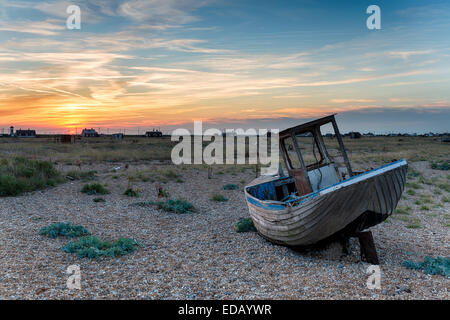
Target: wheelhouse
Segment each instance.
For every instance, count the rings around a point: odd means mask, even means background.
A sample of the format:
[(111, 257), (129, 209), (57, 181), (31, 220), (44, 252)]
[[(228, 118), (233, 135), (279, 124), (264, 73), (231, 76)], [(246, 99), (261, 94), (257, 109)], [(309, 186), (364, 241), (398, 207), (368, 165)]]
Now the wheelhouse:
[(281, 170), (279, 179), (249, 187), (248, 192), (256, 198), (262, 200), (287, 201), (294, 201), (303, 196), (346, 180), (354, 175), (338, 128), (335, 119), (334, 114), (284, 130), (279, 134), (280, 150), (286, 168), (290, 177), (285, 177)]
[[(295, 127), (289, 128), (281, 132), (279, 136), (281, 152), (284, 162), (289, 174), (294, 180), (298, 197), (340, 182), (354, 176), (351, 167), (334, 115), (330, 115)], [(330, 135), (330, 129), (335, 133)]]

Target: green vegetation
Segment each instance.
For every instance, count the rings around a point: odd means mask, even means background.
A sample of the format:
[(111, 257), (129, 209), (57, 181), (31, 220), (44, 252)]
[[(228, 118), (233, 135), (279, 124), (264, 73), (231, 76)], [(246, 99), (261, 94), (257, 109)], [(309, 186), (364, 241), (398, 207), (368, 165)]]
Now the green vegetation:
[(252, 220), (249, 218), (242, 218), (236, 223), (234, 227), (235, 231), (239, 233), (242, 232), (253, 232), (257, 231)]
[(422, 202), (422, 203), (426, 204), (429, 203), (433, 203), (432, 198), (430, 194), (423, 194), (419, 195), (419, 197)]
[(141, 246), (141, 244), (134, 239), (121, 237), (120, 239), (114, 242), (103, 241), (93, 236), (88, 236), (79, 239), (79, 241), (75, 242), (71, 242), (62, 248), (63, 251), (69, 253), (75, 253), (81, 258), (85, 257), (92, 258), (96, 258), (100, 256), (109, 257), (121, 256), (136, 250), (136, 246)]
[(150, 174), (147, 174), (143, 172), (137, 172), (136, 174), (136, 178), (137, 178), (143, 182), (154, 182), (154, 180)]
[(433, 185), (433, 181), (429, 179), (427, 179), (422, 176), (418, 179), (419, 183), (429, 185)]
[(47, 161), (29, 159), (20, 157), (18, 157), (11, 159), (0, 159), (0, 196), (16, 196), (26, 192), (29, 192), (42, 189), (53, 186), (63, 182), (64, 180), (61, 175), (56, 169), (51, 162)]
[(400, 214), (409, 215), (412, 210), (412, 208), (408, 206), (398, 206), (395, 211), (396, 214)]
[(442, 161), (432, 162), (431, 164), (431, 168), (437, 170), (442, 170), (446, 171), (450, 170), (450, 161), (448, 160), (444, 160)]
[(228, 184), (224, 185), (223, 189), (226, 190), (238, 190), (239, 188), (239, 186), (235, 184)]
[(184, 200), (180, 199), (174, 200), (169, 199), (165, 201), (151, 202), (144, 203), (147, 204), (152, 204), (157, 205), (158, 209), (162, 209), (162, 210), (167, 212), (184, 213), (192, 213), (194, 210), (194, 206), (190, 203)]
[(94, 198), (93, 201), (97, 203), (100, 202), (105, 202), (107, 201), (103, 198)]
[(440, 183), (442, 184), (438, 184), (437, 187), (445, 191), (450, 193), (450, 184), (446, 183)]
[(416, 189), (416, 190), (421, 188), (420, 185), (416, 182), (407, 182), (406, 185), (406, 187), (414, 189)]
[(164, 171), (164, 176), (169, 179), (172, 180), (176, 180), (178, 182), (179, 180), (183, 181), (181, 179), (182, 177), (183, 176), (177, 173), (173, 170), (170, 169), (165, 172)]
[(408, 260), (402, 262), (402, 265), (407, 268), (415, 270), (422, 270), (424, 273), (434, 275), (442, 275), (446, 277), (450, 277), (450, 258), (446, 258), (442, 257), (432, 258), (427, 256), (423, 262), (416, 262)]
[(165, 189), (164, 188), (160, 188), (158, 191), (158, 196), (160, 197), (169, 198), (170, 196), (169, 192)]
[(95, 183), (91, 184), (85, 184), (81, 190), (82, 193), (86, 193), (89, 195), (101, 194), (102, 195), (109, 194), (110, 192), (102, 185), (98, 183)]
[(51, 238), (55, 238), (60, 236), (65, 237), (76, 237), (90, 235), (90, 233), (83, 226), (79, 225), (73, 225), (70, 223), (56, 223), (49, 226), (40, 229), (40, 234), (47, 236)]
[(128, 188), (124, 193), (124, 195), (131, 197), (139, 197), (139, 190), (135, 190), (131, 188)]
[(409, 173), (408, 171), (407, 177), (408, 179), (415, 178), (421, 175), (419, 172), (412, 170)]
[(90, 181), (95, 179), (96, 175), (97, 172), (93, 170), (89, 171), (72, 170), (65, 173), (65, 174), (67, 178), (75, 180)]
[(213, 194), (210, 199), (213, 201), (219, 202), (223, 202), (228, 201), (228, 198), (227, 198), (220, 194)]

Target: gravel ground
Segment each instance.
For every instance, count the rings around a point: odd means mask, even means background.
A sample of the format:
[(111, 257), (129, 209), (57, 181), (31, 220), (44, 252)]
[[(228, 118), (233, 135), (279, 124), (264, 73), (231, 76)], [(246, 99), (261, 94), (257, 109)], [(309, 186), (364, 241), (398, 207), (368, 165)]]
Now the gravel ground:
[[(249, 216), (242, 190), (226, 191), (222, 189), (224, 184), (252, 180), (254, 173), (249, 170), (245, 172), (216, 174), (208, 181), (206, 170), (187, 169), (178, 171), (183, 175), (184, 183), (168, 182), (163, 185), (173, 198), (182, 197), (193, 203), (198, 210), (192, 214), (165, 213), (152, 207), (129, 206), (134, 202), (156, 200), (156, 183), (135, 181), (134, 186), (142, 189), (140, 198), (131, 198), (123, 195), (128, 183), (126, 176), (112, 180), (110, 169), (121, 164), (94, 164), (82, 170), (98, 170), (98, 181), (108, 184), (111, 194), (104, 196), (106, 203), (94, 203), (93, 197), (79, 192), (85, 182), (78, 181), (68, 182), (57, 187), (12, 198), (0, 198), (0, 299), (7, 299), (416, 299), (449, 299), (449, 280), (440, 275), (428, 275), (402, 267), (401, 263), (404, 259), (421, 261), (426, 256), (449, 256), (449, 235), (444, 216), (449, 214), (449, 203), (426, 213), (412, 212), (420, 218), (422, 228), (408, 229), (404, 222), (392, 218), (372, 229), (381, 264), (381, 290), (369, 290), (366, 286), (368, 264), (359, 260), (359, 246), (356, 239), (351, 240), (352, 253), (344, 257), (336, 244), (319, 251), (297, 252), (288, 248), (271, 244), (256, 233), (236, 233), (232, 227), (240, 218)], [(92, 234), (106, 240), (113, 240), (122, 236), (136, 238), (144, 246), (132, 253), (118, 258), (82, 259), (62, 251), (61, 247), (71, 240), (62, 238), (52, 239), (39, 235), (39, 229), (57, 221), (84, 225)], [(69, 290), (66, 286), (68, 265), (79, 264), (81, 271), (81, 290)], [(119, 174), (154, 168), (151, 164), (131, 165), (127, 170), (121, 169)], [(213, 192), (224, 194), (230, 200), (223, 203), (214, 202), (209, 199)], [(59, 169), (70, 170), (69, 165)]]

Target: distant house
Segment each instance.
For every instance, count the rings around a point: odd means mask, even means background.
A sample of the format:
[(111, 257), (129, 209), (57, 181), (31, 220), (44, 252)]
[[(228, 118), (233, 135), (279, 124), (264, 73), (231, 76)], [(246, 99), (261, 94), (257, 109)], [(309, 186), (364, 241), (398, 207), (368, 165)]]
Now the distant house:
[(29, 130), (24, 130), (18, 129), (20, 130), (16, 130), (15, 136), (20, 137), (36, 137), (36, 132), (37, 131), (28, 129)]
[(122, 133), (114, 133), (116, 134), (112, 134), (112, 138), (115, 140), (122, 140), (124, 136), (124, 134)]
[(350, 132), (349, 135), (351, 139), (357, 139), (361, 138), (361, 133), (357, 132)]
[(84, 137), (98, 137), (99, 135), (96, 131), (96, 130), (92, 128), (90, 129), (86, 129), (86, 128), (82, 130), (81, 136)]
[(145, 134), (146, 137), (162, 137), (162, 132), (158, 130), (153, 129), (152, 131), (147, 131)]

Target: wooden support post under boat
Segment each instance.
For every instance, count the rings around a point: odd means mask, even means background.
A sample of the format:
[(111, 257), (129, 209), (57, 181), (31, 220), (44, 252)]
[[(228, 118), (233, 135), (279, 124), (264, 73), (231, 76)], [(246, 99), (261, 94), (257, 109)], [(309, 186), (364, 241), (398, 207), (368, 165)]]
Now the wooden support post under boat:
[(371, 231), (367, 231), (363, 232), (360, 232), (356, 234), (359, 240), (360, 246), (361, 256), (361, 260), (370, 263), (374, 265), (379, 265), (379, 262), (377, 254), (376, 249)]

